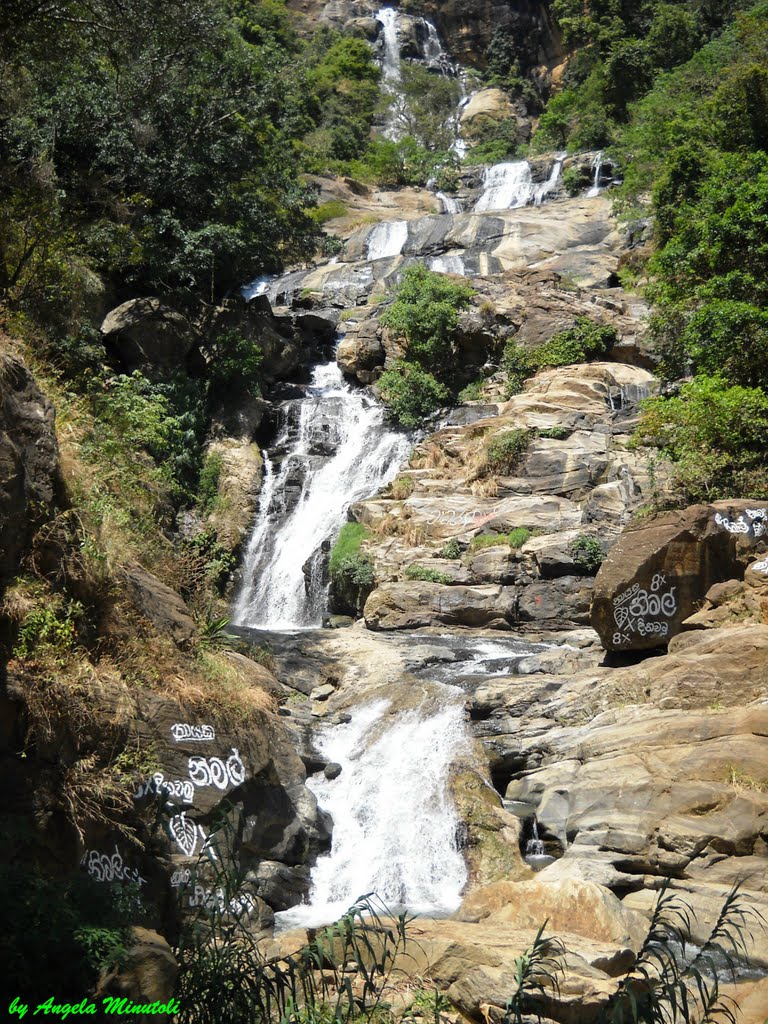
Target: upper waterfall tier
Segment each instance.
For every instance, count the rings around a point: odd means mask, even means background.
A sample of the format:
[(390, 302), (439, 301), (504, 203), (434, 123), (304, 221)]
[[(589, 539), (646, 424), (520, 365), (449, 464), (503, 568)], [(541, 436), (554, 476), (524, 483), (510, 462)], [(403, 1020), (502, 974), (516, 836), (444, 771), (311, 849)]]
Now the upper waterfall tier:
[(323, 575), (324, 547), (338, 533), (351, 503), (379, 491), (396, 473), (411, 447), (408, 437), (385, 426), (383, 408), (368, 395), (345, 384), (336, 362), (316, 366), (305, 398), (284, 403), (284, 426), (266, 461), (266, 471), (257, 518), (246, 553), (242, 587), (235, 604), (234, 621), (240, 625), (276, 629), (321, 626), (326, 599)]

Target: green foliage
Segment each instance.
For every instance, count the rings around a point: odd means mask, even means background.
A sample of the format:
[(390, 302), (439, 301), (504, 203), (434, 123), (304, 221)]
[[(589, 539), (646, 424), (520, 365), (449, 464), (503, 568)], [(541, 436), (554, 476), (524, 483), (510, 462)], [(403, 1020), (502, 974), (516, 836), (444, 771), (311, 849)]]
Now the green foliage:
[(398, 423), (407, 428), (416, 428), (430, 415), (446, 404), (449, 399), (449, 390), (431, 374), (415, 363), (404, 360), (396, 360), (392, 367), (383, 373), (377, 383), (378, 393)]
[(227, 331), (218, 335), (210, 346), (208, 353), (208, 368), (209, 394), (212, 400), (227, 400), (234, 391), (259, 395), (259, 372), (263, 357), (262, 350), (256, 341), (242, 335), (236, 331)]
[(761, 389), (730, 386), (721, 377), (700, 375), (681, 387), (678, 396), (652, 398), (643, 403), (642, 419), (635, 435), (635, 444), (656, 446), (673, 462), (673, 478), (680, 500), (685, 502), (708, 501), (743, 494), (756, 498), (768, 498), (768, 473), (765, 466), (765, 439), (768, 428), (768, 397)]
[[(208, 298), (219, 297), (251, 276), (257, 267), (276, 271), (287, 261), (312, 255), (317, 231), (306, 211), (311, 195), (301, 181), (295, 143), (312, 125), (303, 71), (286, 45), (285, 19), (259, 19), (259, 14), (280, 4), (239, 4), (236, 19), (227, 4), (213, 0), (136, 0), (129, 16), (110, 0), (72, 0), (64, 17), (59, 7), (36, 6), (4, 36), (3, 91), (0, 119), (4, 143), (0, 171), (4, 200), (0, 224), (0, 298), (51, 317), (79, 316), (86, 302), (89, 276), (96, 271), (146, 294), (181, 287)], [(259, 30), (248, 31), (246, 11)]]
[(439, 553), (439, 557), (454, 560), (461, 558), (462, 548), (458, 540), (451, 539), (444, 544)]
[(448, 584), (452, 582), (451, 576), (443, 572), (415, 563), (406, 568), (405, 575), (408, 580), (413, 580), (422, 581), (440, 584)]
[(222, 468), (222, 457), (218, 452), (207, 454), (200, 473), (197, 497), (197, 504), (203, 514), (209, 514), (216, 506), (219, 496), (218, 490), (220, 476)]
[(535, 432), (524, 428), (516, 428), (495, 434), (486, 440), (482, 456), (482, 461), (478, 471), (480, 475), (506, 475), (515, 471), (527, 451)]
[(450, 166), (451, 154), (442, 152), (431, 152), (410, 135), (396, 141), (379, 139), (373, 140), (363, 156), (337, 168), (340, 173), (346, 173), (357, 179), (386, 187), (423, 186), (442, 168)]
[(565, 946), (558, 938), (544, 938), (546, 920), (541, 926), (530, 947), (514, 961), (514, 968), (516, 988), (505, 1009), (504, 1024), (525, 1024), (529, 1018), (526, 1008), (532, 998), (546, 998), (551, 994), (559, 994), (558, 978), (564, 971)]
[(578, 167), (570, 166), (564, 172), (562, 178), (562, 183), (569, 196), (573, 197), (579, 194), (589, 187), (592, 181), (592, 177), (589, 169), (585, 166)]
[(579, 317), (574, 327), (557, 333), (546, 343), (535, 350), (529, 355), (536, 368), (561, 366), (584, 362), (605, 355), (619, 339), (614, 328), (599, 324), (588, 317)]
[(347, 212), (347, 207), (341, 200), (330, 200), (312, 210), (310, 216), (319, 224), (323, 224), (331, 220), (345, 216)]
[[(123, 960), (129, 940), (127, 925), (144, 921), (137, 885), (99, 884), (83, 872), (67, 879), (57, 878), (35, 866), (31, 842), (20, 856), (22, 848), (11, 842), (9, 830), (3, 826), (3, 845), (15, 860), (0, 865), (0, 885), (4, 894), (0, 916), (0, 954), (3, 964), (4, 983), (12, 994), (34, 1006), (54, 991), (58, 1001), (78, 1002), (95, 987), (100, 973), (111, 969)], [(47, 991), (41, 996), (41, 979), (45, 980)]]
[(572, 432), (570, 429), (560, 426), (556, 426), (549, 428), (540, 428), (536, 431), (539, 437), (548, 439), (563, 440), (568, 438)]
[(237, 636), (226, 631), (231, 621), (230, 615), (216, 615), (210, 607), (199, 627), (198, 640), (198, 649), (203, 650), (231, 650), (237, 641)]
[(513, 339), (509, 339), (505, 346), (502, 358), (501, 366), (506, 376), (505, 396), (509, 398), (522, 391), (526, 380), (536, 372), (536, 368), (531, 359), (530, 354)]
[(402, 68), (402, 79), (397, 88), (391, 104), (395, 122), (403, 135), (410, 137), (429, 153), (449, 153), (455, 138), (452, 122), (460, 96), (459, 84), (456, 78), (434, 73), (418, 63), (403, 63)]
[(481, 124), (476, 132), (472, 147), (469, 150), (464, 162), (471, 165), (482, 163), (497, 163), (513, 159), (520, 156), (523, 148), (519, 141), (517, 124), (513, 119), (497, 120), (488, 119)]
[(31, 658), (41, 655), (52, 656), (60, 661), (66, 658), (78, 645), (78, 634), (77, 623), (83, 614), (83, 607), (77, 602), (53, 598), (44, 604), (40, 604), (27, 613), (21, 624), (16, 642), (13, 649), (13, 656), (19, 658)]
[(485, 383), (484, 379), (478, 379), (465, 386), (458, 394), (457, 399), (461, 404), (480, 400), (482, 389)]
[(375, 577), (371, 560), (361, 552), (361, 547), (370, 532), (364, 524), (350, 522), (343, 526), (331, 551), (329, 563), (329, 571), (332, 579), (337, 585), (350, 584), (358, 588), (372, 588), (375, 583)]
[(505, 545), (511, 547), (514, 551), (523, 546), (533, 534), (531, 530), (525, 527), (516, 527), (506, 535), (492, 534), (481, 534), (473, 537), (470, 543), (470, 551), (479, 550), (489, 547)]
[(576, 566), (588, 575), (595, 575), (599, 569), (606, 556), (598, 539), (585, 534), (579, 534), (569, 546), (569, 552)]
[(434, 360), (449, 356), (452, 337), (458, 325), (458, 313), (468, 306), (474, 291), (469, 285), (452, 281), (444, 275), (428, 270), (422, 263), (406, 269), (396, 291), (395, 302), (380, 316), (381, 323), (403, 337), (407, 341), (409, 358), (420, 362), (424, 365), (434, 365)]

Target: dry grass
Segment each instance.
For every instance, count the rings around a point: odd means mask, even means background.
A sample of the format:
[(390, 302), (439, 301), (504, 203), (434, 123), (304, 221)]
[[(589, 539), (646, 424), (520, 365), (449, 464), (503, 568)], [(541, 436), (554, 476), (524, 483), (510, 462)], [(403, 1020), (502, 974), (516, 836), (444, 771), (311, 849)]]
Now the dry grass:
[(497, 497), (499, 493), (499, 485), (497, 477), (482, 477), (474, 480), (470, 483), (470, 490), (473, 495), (477, 497)]
[(400, 475), (389, 485), (387, 497), (399, 501), (406, 499), (413, 493), (415, 485), (413, 477), (406, 475)]
[(737, 791), (742, 792), (747, 791), (760, 792), (764, 792), (768, 791), (768, 778), (757, 779), (747, 773), (734, 764), (727, 764), (725, 767), (725, 775), (724, 779), (725, 783)]
[(446, 451), (437, 441), (428, 441), (414, 449), (409, 465), (415, 469), (448, 469), (452, 467), (453, 461)]
[(383, 516), (370, 528), (372, 536), (377, 539), (384, 539), (400, 534), (403, 519), (390, 514)]

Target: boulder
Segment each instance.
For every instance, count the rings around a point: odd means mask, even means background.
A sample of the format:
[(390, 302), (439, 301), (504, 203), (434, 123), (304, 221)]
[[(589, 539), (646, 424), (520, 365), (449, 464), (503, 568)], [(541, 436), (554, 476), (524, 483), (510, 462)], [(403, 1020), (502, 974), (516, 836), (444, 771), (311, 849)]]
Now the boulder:
[(513, 588), (497, 586), (446, 586), (439, 584), (410, 582), (385, 584), (373, 591), (366, 601), (363, 614), (368, 628), (375, 630), (410, 629), (435, 625), (460, 625), (481, 628), (508, 629), (516, 615), (516, 596)]
[(107, 348), (115, 354), (125, 370), (169, 371), (183, 367), (197, 338), (195, 328), (182, 313), (164, 304), (159, 298), (146, 297), (128, 300), (108, 313), (100, 327)]
[(160, 632), (169, 634), (178, 643), (186, 643), (197, 633), (197, 627), (183, 599), (174, 591), (151, 573), (137, 564), (124, 569), (125, 578), (139, 610)]
[(508, 923), (520, 928), (536, 928), (546, 920), (550, 933), (568, 932), (601, 942), (612, 943), (638, 951), (647, 933), (647, 923), (641, 913), (629, 910), (607, 889), (592, 882), (571, 878), (548, 882), (537, 879), (527, 881), (502, 881), (477, 889), (464, 899), (460, 908), (454, 915), (455, 919), (468, 922)]
[(37, 527), (52, 515), (59, 475), (59, 454), (54, 425), (55, 417), (53, 406), (38, 388), (31, 374), (21, 362), (0, 353), (0, 590), (18, 571), (19, 561), (27, 549)]
[[(168, 1004), (173, 998), (178, 967), (177, 962), (166, 939), (154, 931), (141, 927), (132, 927), (126, 955), (121, 965), (100, 979), (97, 994), (99, 998), (112, 996), (129, 999), (140, 1006), (155, 1003)], [(172, 1020), (175, 1014), (154, 1012), (133, 1017), (137, 1024), (148, 1024), (152, 1021), (163, 1022)]]
[(579, 576), (563, 576), (558, 579), (533, 583), (521, 589), (519, 599), (519, 618), (521, 622), (535, 622), (540, 625), (545, 625), (570, 628), (570, 624), (584, 625), (589, 623), (590, 602), (593, 582), (591, 578)]
[(519, 115), (514, 105), (507, 94), (503, 90), (496, 88), (487, 88), (474, 93), (469, 101), (463, 109), (461, 115), (461, 124), (463, 135), (471, 140), (482, 138), (483, 132), (488, 126), (511, 120), (517, 120)]
[(339, 367), (346, 376), (355, 377), (363, 383), (370, 383), (373, 369), (383, 365), (385, 356), (379, 333), (377, 320), (367, 319), (349, 328), (339, 344), (336, 357)]
[(231, 551), (239, 548), (253, 524), (262, 482), (263, 460), (258, 445), (242, 438), (225, 438), (210, 445), (206, 454), (207, 459), (216, 459), (220, 466), (217, 482), (217, 498), (207, 520), (215, 531), (218, 541)]
[(616, 651), (646, 650), (665, 646), (681, 630), (684, 620), (697, 610), (714, 584), (732, 579), (741, 579), (758, 546), (762, 550), (768, 537), (768, 509), (746, 499), (695, 506), (631, 524), (616, 543), (603, 563), (595, 581), (592, 609), (592, 623), (607, 650)]

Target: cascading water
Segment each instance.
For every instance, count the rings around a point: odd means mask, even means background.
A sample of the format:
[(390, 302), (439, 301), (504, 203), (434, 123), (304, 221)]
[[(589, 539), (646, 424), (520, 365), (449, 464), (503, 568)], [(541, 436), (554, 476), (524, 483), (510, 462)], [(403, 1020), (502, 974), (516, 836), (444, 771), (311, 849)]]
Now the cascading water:
[(600, 183), (604, 159), (603, 152), (599, 151), (595, 156), (592, 163), (593, 177), (593, 183), (586, 195), (590, 198), (597, 197), (601, 191)]
[(466, 270), (463, 256), (460, 254), (443, 254), (443, 255), (431, 258), (429, 264), (430, 270), (440, 273), (461, 276), (466, 276)]
[[(410, 449), (409, 437), (386, 427), (383, 407), (364, 393), (346, 384), (336, 362), (316, 366), (305, 398), (285, 403), (286, 422), (273, 451), (287, 450), (278, 469), (265, 459), (266, 472), (256, 522), (248, 545), (243, 572), (244, 582), (234, 607), (233, 622), (253, 628), (287, 629), (320, 626), (325, 606), (325, 590), (322, 584), (323, 544), (333, 538), (344, 521), (347, 510), (353, 502), (376, 492), (393, 478)], [(291, 502), (291, 493), (299, 489), (298, 498)]]
[(399, 16), (397, 11), (392, 8), (381, 8), (374, 17), (383, 25), (382, 76), (386, 82), (395, 83), (401, 81), (400, 48), (398, 22)]
[(553, 164), (548, 180), (538, 184), (534, 183), (530, 164), (526, 161), (497, 164), (486, 169), (484, 177), (484, 190), (474, 208), (476, 212), (516, 209), (531, 204), (540, 205), (549, 194), (557, 188), (562, 171), (563, 159), (559, 154)]
[(467, 876), (466, 864), (458, 846), (459, 819), (448, 790), (449, 767), (470, 750), (460, 690), (434, 684), (420, 706), (400, 712), (389, 721), (386, 716), (391, 703), (385, 699), (357, 709), (348, 725), (330, 727), (318, 736), (317, 745), (324, 757), (342, 766), (340, 775), (332, 780), (316, 775), (307, 783), (317, 796), (319, 805), (332, 816), (334, 824), (331, 852), (314, 865), (309, 904), (277, 915), (282, 927), (316, 925), (333, 921), (360, 896), (373, 891), (389, 908), (403, 907), (433, 916), (450, 913), (458, 907)]
[(368, 261), (372, 261), (385, 258), (390, 258), (400, 255), (408, 237), (408, 221), (387, 221), (376, 225), (367, 238), (366, 253)]
[(457, 215), (461, 213), (463, 209), (461, 200), (447, 195), (441, 191), (436, 192), (436, 198), (440, 200), (443, 206), (443, 211), (441, 212), (451, 215)]

